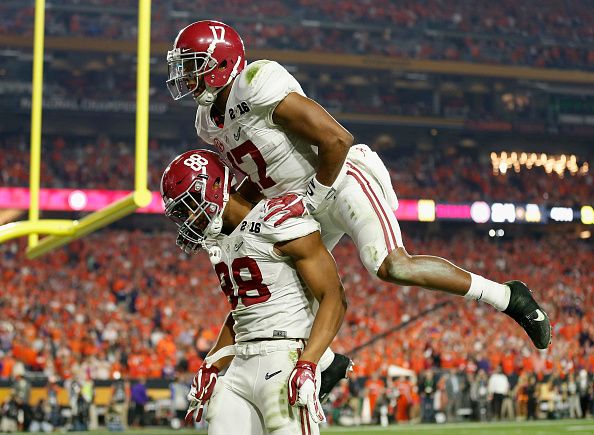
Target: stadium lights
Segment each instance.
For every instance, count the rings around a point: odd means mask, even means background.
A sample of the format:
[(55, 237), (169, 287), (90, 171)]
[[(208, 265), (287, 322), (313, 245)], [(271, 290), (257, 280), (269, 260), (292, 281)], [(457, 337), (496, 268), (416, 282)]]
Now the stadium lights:
[(525, 218), (526, 222), (530, 222), (535, 223), (541, 222), (542, 218), (542, 216), (540, 208), (537, 204), (527, 204), (525, 210)]
[(431, 222), (435, 221), (436, 213), (435, 206), (435, 202), (432, 200), (422, 199), (418, 201), (418, 217), (419, 221), (424, 222)]
[(488, 233), (490, 237), (502, 237), (506, 234), (505, 233), (503, 229), (499, 229), (495, 230), (496, 229), (490, 229)]
[(569, 207), (552, 207), (550, 211), (550, 218), (555, 221), (560, 222), (572, 222), (574, 216), (573, 209)]
[(516, 214), (515, 205), (511, 203), (493, 203), (491, 207), (491, 220), (494, 222), (504, 222), (506, 221), (511, 223), (515, 222), (516, 218)]
[(512, 167), (515, 173), (520, 172), (521, 168), (531, 169), (534, 167), (542, 167), (547, 174), (556, 173), (561, 179), (567, 170), (572, 176), (589, 173), (589, 163), (585, 162), (579, 163), (576, 155), (548, 155), (544, 153), (539, 154), (522, 152), (518, 155), (518, 152), (510, 152), (503, 151), (499, 154), (492, 152), (490, 154), (494, 175), (505, 175)]
[(491, 216), (491, 208), (486, 202), (480, 201), (472, 203), (470, 213), (471, 211), (471, 219), (476, 223), (484, 223), (488, 222)]
[(582, 223), (586, 225), (590, 225), (594, 224), (594, 208), (591, 206), (583, 206), (580, 211), (581, 221)]

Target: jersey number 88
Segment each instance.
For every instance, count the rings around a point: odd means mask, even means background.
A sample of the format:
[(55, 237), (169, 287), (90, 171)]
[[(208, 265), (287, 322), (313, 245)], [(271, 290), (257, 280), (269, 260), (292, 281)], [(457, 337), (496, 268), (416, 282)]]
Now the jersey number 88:
[[(268, 288), (262, 281), (262, 275), (260, 270), (256, 261), (249, 257), (241, 257), (233, 260), (230, 269), (226, 263), (222, 262), (215, 265), (215, 270), (220, 281), (222, 290), (229, 300), (233, 309), (236, 308), (240, 299), (242, 304), (247, 307), (259, 303), (267, 301), (270, 298), (271, 294)], [(241, 275), (242, 269), (247, 269), (250, 274), (250, 279), (244, 279)]]

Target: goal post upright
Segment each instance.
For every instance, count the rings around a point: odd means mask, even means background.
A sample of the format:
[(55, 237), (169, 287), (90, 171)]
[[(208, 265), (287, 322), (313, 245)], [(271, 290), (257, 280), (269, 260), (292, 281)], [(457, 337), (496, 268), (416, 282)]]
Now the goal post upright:
[[(39, 218), (40, 165), (41, 159), (41, 139), (42, 117), (43, 82), (45, 11), (45, 0), (35, 0), (34, 36), (33, 59), (32, 95), (30, 143), (30, 195), (29, 218), (29, 222), (37, 222)], [(29, 248), (37, 245), (38, 241), (38, 233), (30, 233), (28, 239), (28, 244)]]
[[(138, 0), (137, 78), (135, 142), (134, 191), (127, 196), (99, 210), (89, 214), (78, 221), (58, 220), (39, 220), (39, 211), (41, 140), (44, 40), (45, 0), (36, 0), (34, 43), (31, 126), (31, 159), (29, 220), (10, 223), (0, 227), (0, 243), (29, 234), (29, 242), (26, 255), (29, 259), (36, 258), (54, 249), (101, 228), (132, 213), (137, 209), (150, 204), (152, 196), (148, 188), (148, 138), (149, 116), (151, 6), (151, 0)], [(37, 234), (52, 234), (39, 240)]]

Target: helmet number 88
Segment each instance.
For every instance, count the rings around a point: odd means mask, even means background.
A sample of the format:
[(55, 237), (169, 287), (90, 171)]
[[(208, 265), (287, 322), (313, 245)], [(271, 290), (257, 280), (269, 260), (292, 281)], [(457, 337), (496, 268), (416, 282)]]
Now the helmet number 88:
[(205, 166), (208, 164), (208, 160), (202, 156), (198, 154), (193, 154), (186, 158), (183, 163), (190, 168), (195, 171), (201, 171), (203, 166)]

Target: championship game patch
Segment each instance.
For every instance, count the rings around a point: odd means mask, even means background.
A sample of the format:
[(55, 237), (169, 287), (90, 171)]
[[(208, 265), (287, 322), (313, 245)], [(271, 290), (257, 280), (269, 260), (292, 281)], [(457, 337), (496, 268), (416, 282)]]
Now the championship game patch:
[(286, 331), (274, 330), (273, 333), (273, 338), (285, 338), (287, 337), (287, 333)]

